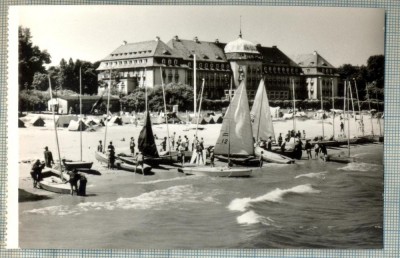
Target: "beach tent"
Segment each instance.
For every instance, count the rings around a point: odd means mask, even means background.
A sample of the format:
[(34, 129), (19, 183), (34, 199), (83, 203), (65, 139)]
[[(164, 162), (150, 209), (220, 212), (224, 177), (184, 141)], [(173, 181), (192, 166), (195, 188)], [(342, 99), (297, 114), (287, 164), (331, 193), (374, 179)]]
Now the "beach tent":
[(131, 124), (132, 122), (132, 117), (130, 116), (125, 116), (127, 115), (121, 117), (121, 119), (122, 123), (125, 124)]
[(209, 124), (215, 124), (215, 122), (212, 116), (208, 117), (206, 117), (204, 118), (208, 125)]
[(40, 117), (36, 117), (32, 119), (31, 122), (33, 126), (38, 127), (43, 127), (45, 124), (44, 120)]
[(120, 117), (116, 116), (113, 117), (109, 120), (107, 125), (109, 126), (116, 125), (122, 125), (122, 119)]
[(69, 125), (68, 128), (69, 131), (83, 131), (87, 129), (87, 125), (81, 120), (77, 121), (71, 120)]
[(18, 119), (18, 127), (21, 128), (25, 128), (25, 123), (20, 119)]
[(56, 123), (57, 127), (61, 127), (65, 128), (69, 126), (69, 125), (72, 120), (74, 121), (78, 121), (78, 117), (77, 116), (69, 115), (60, 115), (57, 120)]
[(213, 119), (215, 123), (220, 124), (223, 122), (223, 116), (220, 114), (218, 115), (213, 116)]
[[(204, 117), (200, 117), (198, 121), (199, 121), (198, 124), (204, 125), (209, 123), (208, 122), (206, 118)], [(197, 120), (198, 119), (193, 120), (196, 121), (197, 124)]]
[(167, 114), (168, 119), (168, 123), (173, 124), (180, 123), (181, 121), (181, 119), (177, 116), (176, 112), (172, 112)]

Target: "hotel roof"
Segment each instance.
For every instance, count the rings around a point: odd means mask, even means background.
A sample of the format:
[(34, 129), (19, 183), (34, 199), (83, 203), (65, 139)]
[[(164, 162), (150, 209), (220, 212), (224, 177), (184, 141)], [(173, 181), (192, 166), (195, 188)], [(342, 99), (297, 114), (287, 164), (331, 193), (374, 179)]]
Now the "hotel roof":
[(313, 68), (317, 67), (326, 68), (336, 68), (332, 65), (316, 51), (312, 52), (314, 53), (308, 54), (303, 54), (295, 56), (294, 59), (297, 64), (302, 67), (309, 67)]

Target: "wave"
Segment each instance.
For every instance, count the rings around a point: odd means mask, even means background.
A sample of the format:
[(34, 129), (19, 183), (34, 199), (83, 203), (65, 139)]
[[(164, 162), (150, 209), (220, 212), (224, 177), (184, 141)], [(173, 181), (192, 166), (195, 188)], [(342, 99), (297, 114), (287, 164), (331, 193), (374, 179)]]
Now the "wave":
[(109, 210), (109, 211), (118, 209), (129, 210), (131, 209), (144, 210), (150, 209), (155, 210), (165, 210), (170, 209), (175, 205), (199, 203), (206, 202), (217, 203), (213, 196), (218, 193), (214, 191), (208, 192), (208, 194), (195, 190), (192, 185), (182, 185), (180, 186), (176, 186), (144, 193), (138, 196), (126, 198), (118, 198), (117, 200), (108, 202), (87, 202), (81, 203), (75, 206), (67, 206), (65, 205), (48, 207), (26, 211), (26, 213), (31, 213), (45, 215), (56, 215), (60, 216), (69, 215), (78, 215), (84, 212), (100, 210)]
[(269, 226), (274, 225), (274, 220), (273, 220), (268, 217), (264, 217), (258, 214), (253, 211), (249, 211), (237, 217), (237, 221), (239, 224), (250, 225), (259, 223)]
[(303, 177), (312, 178), (325, 178), (325, 177), (328, 172), (326, 171), (321, 172), (313, 173), (301, 174), (295, 177), (295, 179)]
[(228, 209), (232, 211), (239, 211), (243, 212), (248, 209), (249, 205), (260, 202), (267, 202), (265, 201), (274, 202), (281, 202), (284, 196), (291, 193), (299, 194), (308, 193), (318, 193), (321, 191), (313, 189), (309, 183), (304, 185), (300, 185), (287, 189), (283, 189), (277, 188), (266, 194), (255, 198), (239, 198), (232, 200), (230, 204), (228, 205)]
[(178, 177), (166, 179), (161, 179), (149, 181), (137, 182), (134, 183), (137, 184), (154, 184), (164, 182), (178, 181), (185, 180), (189, 178), (192, 179), (196, 178), (200, 178), (200, 176), (193, 176), (187, 177), (187, 176), (185, 177)]
[(360, 171), (364, 172), (369, 171), (374, 171), (380, 169), (382, 169), (382, 165), (368, 163), (358, 162), (350, 162), (352, 163), (348, 163), (346, 166), (339, 168), (338, 169), (338, 170), (351, 171)]

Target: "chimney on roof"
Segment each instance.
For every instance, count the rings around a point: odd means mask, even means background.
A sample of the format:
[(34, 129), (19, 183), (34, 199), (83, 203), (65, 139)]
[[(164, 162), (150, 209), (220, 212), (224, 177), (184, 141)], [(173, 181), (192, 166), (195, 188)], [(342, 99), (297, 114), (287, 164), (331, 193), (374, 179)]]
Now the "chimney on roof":
[(219, 39), (215, 39), (215, 43), (218, 44), (219, 43)]
[(158, 36), (156, 36), (156, 41), (160, 41), (160, 37)]
[(198, 37), (196, 35), (193, 40), (197, 43), (199, 43)]
[(277, 48), (277, 46), (275, 45), (273, 45), (272, 48)]
[(127, 43), (128, 42), (124, 40), (123, 43), (123, 45), (126, 45)]
[(179, 41), (179, 39), (178, 35), (175, 35), (174, 38), (174, 40)]
[(255, 47), (261, 47), (261, 44), (259, 43), (255, 45), (257, 46)]
[(314, 50), (313, 55), (317, 55), (317, 51), (315, 51)]

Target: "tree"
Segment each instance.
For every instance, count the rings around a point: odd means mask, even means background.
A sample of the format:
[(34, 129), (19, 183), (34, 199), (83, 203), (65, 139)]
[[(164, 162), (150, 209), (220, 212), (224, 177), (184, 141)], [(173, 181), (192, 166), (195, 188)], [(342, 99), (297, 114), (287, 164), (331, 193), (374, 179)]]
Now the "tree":
[(32, 38), (31, 33), (29, 28), (25, 28), (20, 26), (18, 31), (19, 43), (19, 90), (26, 88), (30, 88), (32, 84), (35, 73), (38, 72), (44, 74), (46, 73), (46, 68), (45, 70), (44, 64), (49, 64), (51, 61), (51, 55), (45, 50), (42, 52), (38, 46), (34, 46), (31, 40)]

